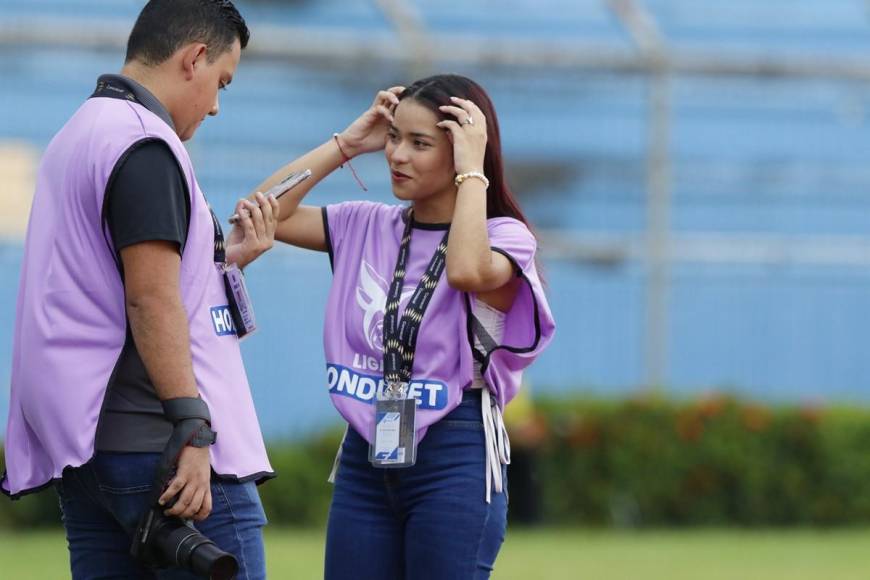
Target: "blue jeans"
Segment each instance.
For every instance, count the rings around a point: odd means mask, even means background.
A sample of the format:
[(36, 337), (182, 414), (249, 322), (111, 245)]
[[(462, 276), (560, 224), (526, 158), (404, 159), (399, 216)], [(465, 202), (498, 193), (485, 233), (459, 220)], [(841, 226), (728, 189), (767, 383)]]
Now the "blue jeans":
[(506, 531), (507, 502), (505, 493), (493, 493), (490, 505), (485, 502), (484, 435), (479, 395), (466, 395), (460, 406), (431, 428), (419, 445), (416, 464), (410, 468), (392, 469), (373, 468), (368, 460), (368, 443), (350, 427), (343, 444), (328, 521), (325, 566), (325, 580), (465, 580), (489, 578)]
[[(141, 515), (145, 511), (160, 454), (154, 453), (98, 453), (91, 461), (80, 467), (65, 470), (62, 479), (56, 483), (69, 547), (72, 576), (74, 580), (116, 579), (142, 579), (183, 580), (196, 578), (191, 573), (175, 568), (154, 572), (141, 566), (129, 555), (132, 537)], [(232, 553), (238, 559), (240, 567), (239, 579), (265, 579), (265, 559), (262, 532), (266, 519), (254, 482), (238, 483), (214, 478), (211, 484), (213, 508), (208, 518), (196, 524), (196, 528), (225, 551)]]

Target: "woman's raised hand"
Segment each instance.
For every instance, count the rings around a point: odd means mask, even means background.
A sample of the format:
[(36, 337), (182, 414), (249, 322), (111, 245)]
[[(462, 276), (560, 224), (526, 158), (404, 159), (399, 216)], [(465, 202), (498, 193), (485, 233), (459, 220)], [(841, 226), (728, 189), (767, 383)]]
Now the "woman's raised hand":
[(404, 91), (404, 87), (397, 86), (378, 92), (371, 106), (338, 136), (344, 153), (350, 157), (365, 153), (381, 150), (385, 147), (389, 127), (393, 120), (393, 113), (399, 102), (399, 95)]
[(457, 174), (472, 172), (483, 172), (483, 167), (486, 150), (487, 138), (487, 128), (486, 117), (478, 107), (471, 101), (451, 96), (452, 105), (446, 105), (438, 107), (442, 112), (453, 115), (457, 120), (449, 119), (440, 122), (436, 125), (447, 130), (453, 145), (455, 170)]

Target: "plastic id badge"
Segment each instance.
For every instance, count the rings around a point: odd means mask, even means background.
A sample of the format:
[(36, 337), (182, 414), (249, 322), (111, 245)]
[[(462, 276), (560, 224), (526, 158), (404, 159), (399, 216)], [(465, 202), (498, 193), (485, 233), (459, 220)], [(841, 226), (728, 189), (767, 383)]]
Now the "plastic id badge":
[(369, 460), (373, 466), (384, 468), (400, 468), (413, 466), (416, 460), (416, 433), (415, 429), (416, 399), (412, 398), (391, 398), (387, 399), (377, 399), (375, 403), (375, 422), (373, 442), (369, 449)]
[(232, 264), (225, 267), (223, 272), (229, 308), (236, 330), (236, 334), (240, 339), (256, 331), (257, 327), (252, 304), (247, 290), (243, 273), (236, 265)]

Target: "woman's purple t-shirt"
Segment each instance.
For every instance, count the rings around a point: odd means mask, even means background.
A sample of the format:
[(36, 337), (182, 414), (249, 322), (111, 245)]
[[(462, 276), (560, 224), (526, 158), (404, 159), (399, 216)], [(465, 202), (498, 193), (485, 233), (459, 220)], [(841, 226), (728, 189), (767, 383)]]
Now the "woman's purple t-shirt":
[[(408, 213), (406, 207), (367, 202), (348, 202), (324, 207), (324, 218), (334, 276), (328, 299), (324, 331), (328, 389), (338, 411), (360, 435), (370, 441), (373, 430), (375, 394), (383, 388), (383, 322), (386, 299)], [(463, 390), (472, 382), (474, 358), (472, 354), (469, 314), (473, 313), (474, 297), (450, 288), (443, 273), (420, 325), (410, 384), (410, 395), (417, 399), (417, 426), (418, 440), (424, 436), (427, 428), (460, 404)], [(511, 218), (494, 218), (487, 221), (492, 250), (502, 252), (514, 263), (518, 274), (525, 282), (506, 317), (503, 344), (485, 354), (483, 375), (501, 408), (517, 393), (523, 371), (552, 339), (554, 324), (535, 266), (535, 239), (523, 223)], [(399, 313), (400, 317), (446, 230), (446, 226), (414, 224)]]

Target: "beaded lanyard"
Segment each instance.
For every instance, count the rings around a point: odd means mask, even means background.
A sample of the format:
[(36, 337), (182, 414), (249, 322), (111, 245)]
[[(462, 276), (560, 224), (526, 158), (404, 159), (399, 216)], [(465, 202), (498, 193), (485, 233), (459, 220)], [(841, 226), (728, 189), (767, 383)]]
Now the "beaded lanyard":
[(402, 239), (392, 281), (387, 298), (384, 321), (384, 379), (387, 386), (387, 394), (392, 397), (404, 397), (406, 388), (411, 376), (419, 327), (426, 310), (446, 265), (446, 253), (449, 230), (445, 233), (404, 311), (400, 321), (398, 317), (398, 310), (409, 256), (413, 217), (409, 215)]

